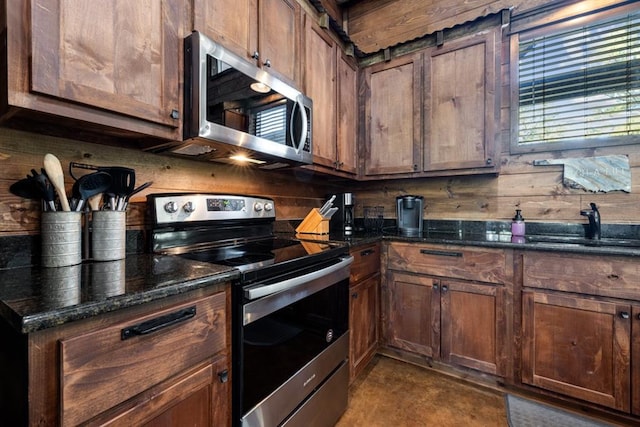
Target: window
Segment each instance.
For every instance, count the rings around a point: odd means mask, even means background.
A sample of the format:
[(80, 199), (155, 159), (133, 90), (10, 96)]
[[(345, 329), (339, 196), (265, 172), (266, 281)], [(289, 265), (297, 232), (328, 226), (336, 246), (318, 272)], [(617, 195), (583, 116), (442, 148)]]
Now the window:
[(591, 16), (586, 24), (578, 25), (574, 22), (585, 17), (572, 20), (568, 19), (559, 24), (522, 31), (517, 34), (517, 56), (512, 56), (512, 66), (517, 63), (514, 97), (512, 101), (512, 119), (516, 123), (512, 146), (517, 151), (531, 151), (600, 146), (640, 142), (640, 8), (622, 13), (603, 13), (598, 16)]

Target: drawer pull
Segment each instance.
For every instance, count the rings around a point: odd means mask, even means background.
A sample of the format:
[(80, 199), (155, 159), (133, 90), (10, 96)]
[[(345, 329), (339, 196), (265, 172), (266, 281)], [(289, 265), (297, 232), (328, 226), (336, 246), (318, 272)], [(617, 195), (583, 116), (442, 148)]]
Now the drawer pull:
[(609, 274), (607, 277), (610, 279), (614, 280), (619, 279), (619, 276), (616, 274)]
[(625, 311), (621, 312), (620, 313), (620, 317), (625, 320), (630, 318), (630, 316), (628, 312), (623, 312)]
[(430, 255), (442, 256), (455, 257), (462, 257), (464, 253), (458, 252), (445, 251), (439, 250), (421, 249), (420, 252), (421, 254)]
[(149, 334), (172, 325), (185, 321), (194, 317), (196, 313), (196, 307), (195, 306), (184, 309), (153, 319), (125, 328), (121, 330), (121, 340), (125, 340), (136, 336)]
[(367, 249), (360, 252), (360, 256), (364, 257), (365, 256), (371, 255), (371, 254), (375, 253), (375, 250), (371, 249)]

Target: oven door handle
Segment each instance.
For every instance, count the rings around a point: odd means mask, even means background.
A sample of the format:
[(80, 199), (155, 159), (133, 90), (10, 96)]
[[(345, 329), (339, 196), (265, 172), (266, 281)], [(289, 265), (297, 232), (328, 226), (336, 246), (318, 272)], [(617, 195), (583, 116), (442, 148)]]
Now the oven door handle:
[(272, 284), (245, 290), (245, 296), (247, 299), (252, 300), (269, 295), (296, 287), (308, 282), (318, 279), (340, 270), (348, 266), (353, 262), (353, 256), (348, 256), (348, 257), (341, 259), (341, 261), (333, 265), (311, 273), (285, 280)]

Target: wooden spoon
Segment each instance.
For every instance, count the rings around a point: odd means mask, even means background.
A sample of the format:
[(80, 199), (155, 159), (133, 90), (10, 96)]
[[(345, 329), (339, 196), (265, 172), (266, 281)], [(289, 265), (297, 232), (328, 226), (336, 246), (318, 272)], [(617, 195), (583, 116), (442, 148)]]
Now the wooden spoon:
[(56, 191), (60, 200), (63, 211), (70, 211), (70, 207), (68, 201), (65, 191), (64, 182), (64, 176), (61, 164), (58, 158), (54, 154), (47, 153), (44, 157), (44, 168), (49, 179)]
[(103, 193), (100, 193), (93, 196), (89, 197), (88, 202), (89, 205), (91, 210), (94, 211), (100, 210), (100, 205), (103, 197)]

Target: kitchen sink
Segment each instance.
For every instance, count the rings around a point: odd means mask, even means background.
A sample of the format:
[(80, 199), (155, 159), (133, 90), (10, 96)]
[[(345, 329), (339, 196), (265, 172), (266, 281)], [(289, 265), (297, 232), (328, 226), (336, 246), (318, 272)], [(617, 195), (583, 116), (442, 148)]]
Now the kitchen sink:
[(615, 247), (640, 248), (640, 240), (636, 239), (612, 238), (602, 238), (598, 240), (590, 239), (580, 236), (544, 235), (530, 235), (526, 237), (527, 243), (537, 244), (535, 243), (574, 245), (588, 246), (605, 247)]

